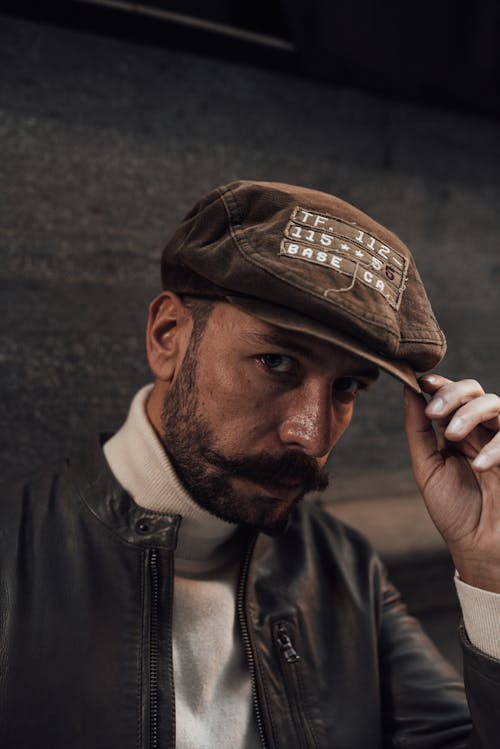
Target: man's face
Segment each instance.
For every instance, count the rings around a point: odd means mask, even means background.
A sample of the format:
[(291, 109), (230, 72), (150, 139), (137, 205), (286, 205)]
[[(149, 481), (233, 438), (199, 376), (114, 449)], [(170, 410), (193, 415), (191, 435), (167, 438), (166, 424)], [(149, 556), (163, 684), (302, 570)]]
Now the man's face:
[(162, 440), (179, 477), (195, 501), (212, 513), (226, 520), (258, 528), (269, 533), (278, 532), (285, 524), (290, 510), (308, 491), (325, 489), (328, 483), (325, 465), (332, 448), (350, 423), (356, 394), (376, 379), (377, 371), (373, 365), (330, 344), (300, 333), (290, 332), (263, 322), (225, 303), (217, 303), (208, 320), (200, 342), (191, 341), (177, 376), (165, 399), (162, 415)]

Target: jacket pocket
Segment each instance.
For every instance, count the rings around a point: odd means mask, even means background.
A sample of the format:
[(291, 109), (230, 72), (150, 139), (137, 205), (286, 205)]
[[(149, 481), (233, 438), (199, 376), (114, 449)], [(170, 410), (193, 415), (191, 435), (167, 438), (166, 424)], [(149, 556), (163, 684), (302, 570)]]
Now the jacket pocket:
[(317, 749), (317, 744), (313, 734), (312, 729), (304, 709), (304, 701), (305, 695), (303, 689), (302, 668), (300, 649), (296, 640), (296, 627), (292, 620), (286, 619), (280, 619), (272, 623), (272, 632), (273, 642), (277, 650), (288, 704), (296, 738), (295, 749)]

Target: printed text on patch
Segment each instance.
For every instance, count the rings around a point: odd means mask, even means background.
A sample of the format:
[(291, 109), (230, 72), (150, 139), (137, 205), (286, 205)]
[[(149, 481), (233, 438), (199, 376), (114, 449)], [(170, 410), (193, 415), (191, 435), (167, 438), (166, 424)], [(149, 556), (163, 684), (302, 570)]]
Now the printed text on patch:
[(408, 262), (406, 257), (358, 226), (333, 217), (319, 214), (307, 209), (296, 207), (286, 228), (280, 248), (281, 255), (328, 267), (335, 272), (359, 281), (382, 295), (395, 310), (399, 308), (406, 281)]

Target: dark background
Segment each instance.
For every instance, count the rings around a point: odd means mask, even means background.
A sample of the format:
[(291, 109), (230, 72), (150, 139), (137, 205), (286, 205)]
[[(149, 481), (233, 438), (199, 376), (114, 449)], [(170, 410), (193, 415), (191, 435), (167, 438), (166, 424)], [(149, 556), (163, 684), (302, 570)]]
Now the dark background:
[[(148, 301), (159, 291), (159, 256), (165, 239), (194, 201), (212, 186), (239, 178), (287, 181), (328, 191), (352, 202), (398, 233), (414, 252), (437, 315), (448, 336), (449, 352), (440, 371), (453, 378), (477, 376), (489, 391), (499, 387), (500, 173), (498, 3), (482, 1), (461, 11), (455, 3), (421, 4), (403, 12), (401, 3), (270, 2), (262, 7), (248, 3), (156, 2), (134, 8), (68, 0), (63, 3), (4, 3), (0, 19), (1, 259), (0, 375), (1, 379), (0, 468), (3, 479), (33, 471), (80, 447), (94, 430), (118, 427), (136, 389), (149, 380), (143, 343)], [(402, 433), (401, 386), (384, 375), (373, 392), (360, 400), (356, 420), (331, 460), (334, 479), (327, 498), (371, 500), (363, 516), (371, 523), (379, 499), (401, 497), (396, 506), (408, 508), (415, 494)], [(401, 536), (397, 511), (381, 523)], [(411, 517), (403, 533), (428, 538)]]
[[(299, 183), (338, 194), (393, 228), (413, 248), (438, 317), (449, 336), (449, 353), (441, 371), (453, 377), (478, 376), (488, 389), (498, 389), (499, 251), (500, 136), (498, 118), (473, 106), (497, 74), (495, 51), (483, 45), (497, 33), (487, 24), (497, 4), (480, 3), (472, 10), (466, 45), (461, 14), (450, 14), (446, 28), (440, 15), (407, 17), (393, 7), (393, 27), (386, 21), (390, 3), (377, 15), (377, 4), (362, 3), (353, 19), (348, 5), (312, 2), (297, 33), (298, 4), (273, 2), (258, 10), (251, 4), (156, 2), (133, 13), (83, 2), (16, 4), (18, 15), (0, 16), (1, 122), (3, 200), (0, 207), (2, 264), (0, 270), (4, 314), (0, 320), (3, 415), (0, 430), (0, 464), (4, 476), (27, 472), (80, 445), (92, 429), (118, 425), (133, 391), (149, 378), (142, 349), (147, 303), (159, 289), (158, 259), (164, 240), (193, 202), (214, 185), (242, 177)], [(360, 402), (358, 417), (333, 462), (338, 496), (357, 496), (378, 485), (380, 492), (411, 489), (405, 446), (401, 436), (400, 385), (383, 376), (374, 393)], [(461, 88), (463, 60), (490, 62), (488, 73), (472, 98), (470, 87)], [(444, 91), (442, 107), (431, 106), (414, 81), (428, 80)], [(343, 75), (351, 82), (353, 54), (357, 60), (358, 89), (334, 82)], [(429, 50), (429, 41), (440, 32), (441, 50)], [(462, 90), (461, 109), (450, 102)], [(322, 51), (327, 27), (331, 44)], [(394, 31), (407, 32), (407, 45)], [(342, 67), (335, 66), (332, 55), (342, 58)], [(375, 41), (380, 54), (370, 58)], [(445, 68), (443, 49), (451, 53)]]

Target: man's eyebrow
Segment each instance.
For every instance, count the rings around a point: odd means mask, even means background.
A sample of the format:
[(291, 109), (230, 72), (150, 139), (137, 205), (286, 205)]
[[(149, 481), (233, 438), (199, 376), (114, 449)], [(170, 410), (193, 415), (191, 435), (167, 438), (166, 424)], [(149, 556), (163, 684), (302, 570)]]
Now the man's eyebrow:
[[(253, 332), (245, 335), (245, 337), (254, 339), (257, 344), (264, 345), (275, 345), (301, 355), (315, 361), (318, 357), (313, 350), (306, 345), (300, 342), (295, 340), (285, 332), (273, 331), (261, 333), (257, 332)], [(352, 374), (375, 381), (379, 375), (379, 368), (375, 365), (370, 365), (367, 361), (360, 366), (353, 365), (352, 370)]]
[(260, 345), (275, 345), (297, 353), (310, 359), (315, 359), (314, 352), (306, 345), (294, 340), (286, 332), (282, 333), (276, 329), (276, 331), (262, 332), (264, 333), (254, 332), (247, 335), (252, 338)]

